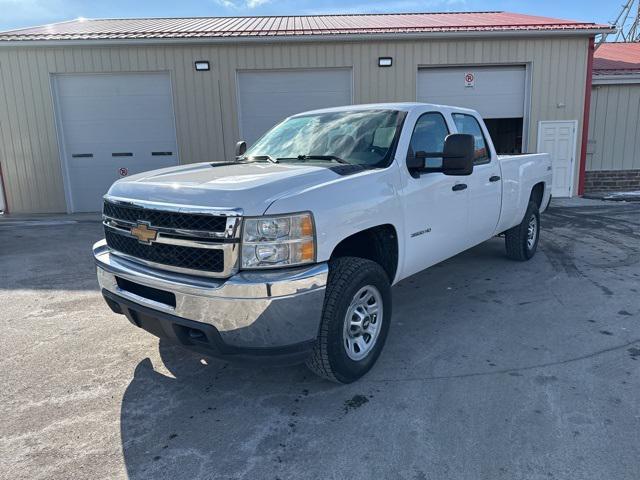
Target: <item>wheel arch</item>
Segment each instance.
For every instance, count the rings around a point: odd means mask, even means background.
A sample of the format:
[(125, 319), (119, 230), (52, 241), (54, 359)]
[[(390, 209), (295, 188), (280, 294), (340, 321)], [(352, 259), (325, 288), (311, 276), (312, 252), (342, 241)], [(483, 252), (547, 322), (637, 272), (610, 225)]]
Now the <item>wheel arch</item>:
[(542, 207), (542, 202), (544, 197), (546, 185), (545, 182), (539, 182), (532, 187), (529, 199), (537, 204), (538, 208), (541, 209)]
[(373, 261), (379, 264), (387, 274), (390, 283), (393, 283), (397, 273), (398, 267), (398, 262), (399, 248), (397, 231), (395, 226), (391, 224), (382, 224), (359, 231), (341, 240), (334, 248), (330, 257), (331, 259), (349, 256), (363, 258)]

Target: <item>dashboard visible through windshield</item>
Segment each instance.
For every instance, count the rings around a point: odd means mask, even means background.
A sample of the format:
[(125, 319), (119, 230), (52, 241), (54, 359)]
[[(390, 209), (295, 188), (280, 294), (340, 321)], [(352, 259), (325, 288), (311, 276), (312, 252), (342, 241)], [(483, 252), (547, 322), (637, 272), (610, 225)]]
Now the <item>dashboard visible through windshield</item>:
[(295, 162), (320, 162), (349, 164), (370, 167), (385, 167), (389, 165), (402, 124), (404, 113), (396, 110), (359, 110), (350, 111), (308, 114), (288, 118), (263, 135), (247, 152), (243, 160), (250, 161)]

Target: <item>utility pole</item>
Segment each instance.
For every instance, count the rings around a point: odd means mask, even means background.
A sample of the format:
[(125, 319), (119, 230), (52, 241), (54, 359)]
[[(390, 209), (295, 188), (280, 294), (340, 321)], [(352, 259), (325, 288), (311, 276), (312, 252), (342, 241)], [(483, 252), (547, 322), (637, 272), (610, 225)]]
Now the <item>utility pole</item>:
[[(612, 24), (616, 29), (614, 42), (628, 42), (626, 43), (640, 42), (640, 0), (628, 0), (623, 5), (616, 19)], [(597, 43), (596, 48), (607, 40), (607, 34), (601, 35)]]

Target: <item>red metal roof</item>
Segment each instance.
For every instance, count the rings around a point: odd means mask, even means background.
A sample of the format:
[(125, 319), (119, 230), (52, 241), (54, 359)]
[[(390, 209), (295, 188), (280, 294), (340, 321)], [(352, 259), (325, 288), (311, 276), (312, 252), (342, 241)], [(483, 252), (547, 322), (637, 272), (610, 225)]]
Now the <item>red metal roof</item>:
[(504, 12), (468, 12), (462, 13), (369, 14), (344, 15), (236, 17), (108, 19), (84, 19), (10, 31), (0, 33), (0, 41), (57, 40), (145, 39), (304, 36), (325, 36), (332, 35), (432, 33), (455, 32), (582, 31), (597, 31), (611, 27), (605, 25)]
[(636, 72), (640, 72), (640, 43), (604, 43), (597, 48), (594, 55), (594, 74), (622, 74)]

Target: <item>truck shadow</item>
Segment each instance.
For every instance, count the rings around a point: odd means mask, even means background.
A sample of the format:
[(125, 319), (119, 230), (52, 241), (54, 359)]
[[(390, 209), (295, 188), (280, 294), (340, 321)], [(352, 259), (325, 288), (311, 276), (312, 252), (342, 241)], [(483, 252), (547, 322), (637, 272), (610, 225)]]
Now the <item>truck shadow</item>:
[[(122, 400), (121, 431), (123, 454), (129, 478), (263, 478), (268, 471), (268, 478), (289, 478), (287, 459), (310, 454), (306, 443), (310, 432), (334, 421), (343, 428), (359, 430), (362, 419), (347, 413), (378, 393), (375, 376), (392, 376), (421, 355), (419, 346), (411, 347), (422, 336), (435, 336), (435, 321), (420, 322), (422, 315), (412, 314), (430, 305), (446, 313), (450, 284), (455, 288), (470, 281), (461, 271), (469, 270), (469, 263), (480, 263), (480, 273), (503, 256), (502, 240), (498, 240), (444, 263), (433, 271), (425, 271), (402, 282), (392, 290), (397, 307), (394, 313), (394, 323), (406, 322), (405, 326), (393, 326), (392, 338), (376, 368), (363, 380), (343, 387), (319, 379), (302, 365), (286, 367), (266, 367), (237, 364), (206, 358), (160, 340), (159, 361), (148, 358), (139, 363)], [(429, 284), (430, 298), (413, 293)], [(415, 321), (407, 322), (402, 318), (409, 312)]]
[[(140, 362), (122, 400), (121, 417), (121, 434), (123, 454), (128, 476), (132, 479), (163, 478), (236, 478), (249, 468), (256, 459), (277, 463), (277, 456), (285, 454), (287, 438), (295, 432), (300, 413), (299, 405), (310, 395), (333, 390), (341, 387), (318, 379), (303, 366), (277, 367), (262, 368), (258, 365), (236, 365), (204, 357), (160, 340), (159, 353), (162, 362), (154, 365), (149, 358)], [(327, 412), (316, 412), (311, 415), (323, 416)]]

